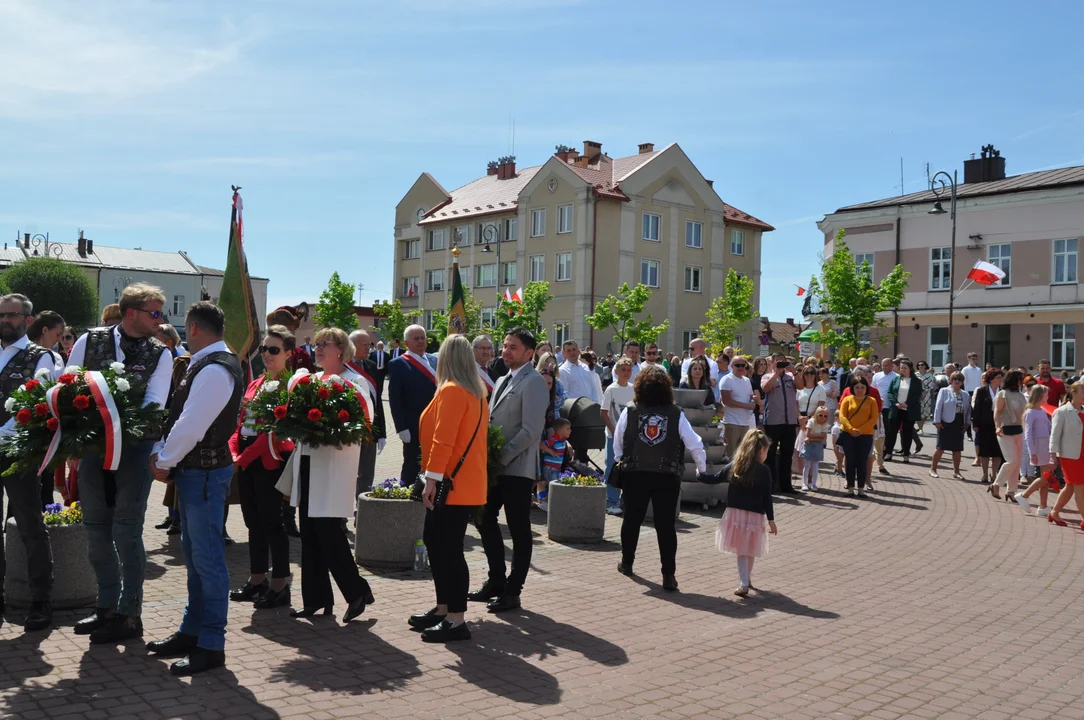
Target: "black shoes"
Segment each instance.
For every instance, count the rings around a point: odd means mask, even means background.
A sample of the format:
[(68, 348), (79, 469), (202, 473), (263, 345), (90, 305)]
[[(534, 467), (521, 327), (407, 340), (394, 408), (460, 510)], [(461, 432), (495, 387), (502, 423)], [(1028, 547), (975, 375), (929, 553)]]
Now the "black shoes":
[(287, 585), (279, 591), (269, 590), (254, 602), (254, 609), (270, 609), (278, 607), (290, 606), (290, 586)]
[(154, 528), (159, 530), (168, 529), (174, 522), (172, 516), (167, 515), (167, 517), (161, 522), (155, 525)]
[(196, 648), (198, 640), (198, 636), (177, 632), (164, 640), (153, 641), (147, 644), (147, 649), (149, 653), (165, 657), (174, 657), (183, 656), (187, 654), (192, 650)]
[(137, 617), (115, 614), (108, 622), (90, 633), (90, 641), (94, 644), (118, 643), (123, 641), (142, 637), (143, 629), (141, 618)]
[(632, 576), (633, 572), (631, 564), (627, 565), (622, 561), (619, 561), (617, 568), (618, 572), (626, 576)]
[(504, 593), (504, 583), (498, 583), (488, 578), (481, 588), (468, 594), (468, 600), (478, 602), (487, 602), (501, 597)]
[(269, 590), (269, 583), (267, 578), (260, 583), (255, 585), (248, 581), (241, 589), (230, 590), (229, 599), (235, 602), (248, 602), (257, 601), (263, 597)]
[(521, 607), (520, 597), (519, 593), (513, 594), (506, 593), (501, 595), (500, 597), (488, 603), (487, 608), (490, 612), (495, 613), (517, 609)]
[(471, 636), (470, 630), (465, 622), (454, 625), (445, 618), (439, 624), (422, 631), (421, 637), (424, 642), (435, 643), (443, 643), (455, 641), (469, 640)]
[(174, 521), (167, 529), (167, 536), (177, 535), (181, 533), (181, 525), (179, 521)]
[(922, 452), (923, 447), (923, 443), (918, 438), (914, 438), (915, 453)]
[(232, 546), (235, 542), (233, 538), (226, 531), (223, 527), (223, 537), (225, 546)]
[(435, 626), (445, 619), (446, 615), (437, 613), (437, 609), (435, 607), (428, 612), (411, 615), (408, 619), (408, 623), (412, 629), (421, 631)]
[(283, 526), (285, 531), (288, 536), (296, 538), (300, 538), (300, 533), (296, 521), (295, 514), (284, 512), (283, 521)]
[(225, 663), (225, 651), (214, 651), (196, 647), (189, 652), (187, 656), (171, 664), (170, 669), (171, 674), (179, 676), (187, 676), (192, 675), (216, 668), (223, 667)]
[(369, 604), (373, 604), (375, 601), (370, 589), (365, 594), (349, 604), (347, 610), (344, 614), (343, 619), (344, 623), (349, 622), (361, 615)]
[(291, 609), (290, 614), (290, 618), (308, 618), (312, 617), (322, 610), (324, 615), (331, 615), (333, 611), (333, 605), (328, 605), (322, 608), (318, 606), (309, 606), (305, 607), (300, 610)]
[(75, 623), (74, 628), (75, 634), (85, 635), (89, 634), (108, 623), (114, 616), (114, 610), (110, 608), (97, 608), (94, 614), (83, 619)]
[(46, 601), (37, 601), (31, 603), (30, 609), (24, 621), (24, 631), (39, 631), (49, 627), (52, 623), (52, 607), (50, 602)]
[(675, 575), (672, 574), (668, 575), (663, 575), (663, 589), (667, 591), (673, 592), (678, 590), (678, 585)]

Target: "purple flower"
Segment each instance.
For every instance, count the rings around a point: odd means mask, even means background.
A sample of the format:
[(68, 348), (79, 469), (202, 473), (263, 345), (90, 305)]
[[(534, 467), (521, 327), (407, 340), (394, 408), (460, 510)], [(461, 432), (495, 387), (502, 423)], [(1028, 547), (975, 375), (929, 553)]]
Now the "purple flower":
[(45, 510), (47, 514), (59, 514), (63, 508), (61, 504), (57, 503), (52, 503), (45, 506)]

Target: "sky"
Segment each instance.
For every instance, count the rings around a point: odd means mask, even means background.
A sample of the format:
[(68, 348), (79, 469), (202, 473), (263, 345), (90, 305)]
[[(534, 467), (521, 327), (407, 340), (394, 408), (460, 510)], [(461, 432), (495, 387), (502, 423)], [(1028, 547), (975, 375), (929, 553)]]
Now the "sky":
[(522, 167), (543, 163), (557, 145), (596, 140), (611, 157), (635, 154), (637, 143), (679, 144), (725, 201), (776, 226), (763, 242), (760, 313), (776, 320), (801, 316), (795, 285), (807, 286), (824, 246), (815, 221), (843, 205), (900, 194), (901, 163), (907, 193), (926, 188), (926, 173), (956, 168), (990, 142), (1006, 157), (1008, 174), (1084, 163), (1084, 44), (1084, 2), (1049, 2), (1029, 9), (1017, 2), (894, 3), (842, 2), (661, 2), (579, 0), (330, 0), (57, 2), (53, 0), (0, 0), (0, 240), (11, 241), (21, 232), (48, 232), (53, 240), (75, 241), (79, 228), (101, 245), (188, 252), (201, 265), (225, 267), (232, 183), (244, 187), (246, 247), (252, 274), (270, 278), (268, 307), (317, 298), (333, 270), (358, 285), (363, 304), (392, 296), (394, 206), (424, 170), (450, 190), (484, 174), (486, 162), (511, 151), (509, 127), (515, 121), (515, 153)]

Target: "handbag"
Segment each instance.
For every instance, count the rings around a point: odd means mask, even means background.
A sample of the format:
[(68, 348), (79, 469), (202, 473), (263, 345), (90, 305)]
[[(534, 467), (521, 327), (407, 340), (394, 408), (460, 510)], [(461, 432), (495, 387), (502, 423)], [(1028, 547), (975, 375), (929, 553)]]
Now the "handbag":
[[(474, 432), (463, 454), (450, 475), (444, 477), (436, 483), (436, 494), (434, 500), (434, 507), (439, 507), (444, 505), (454, 485), (453, 481), (459, 472), (476, 439), (480, 425), (483, 407), (482, 401), (480, 398), (479, 417)], [(410, 499), (417, 502), (423, 502), (426, 480), (424, 473), (419, 473), (411, 488)]]
[(618, 489), (623, 489), (622, 476), (622, 470), (623, 464), (620, 462), (615, 462), (611, 469), (606, 481), (606, 485)]

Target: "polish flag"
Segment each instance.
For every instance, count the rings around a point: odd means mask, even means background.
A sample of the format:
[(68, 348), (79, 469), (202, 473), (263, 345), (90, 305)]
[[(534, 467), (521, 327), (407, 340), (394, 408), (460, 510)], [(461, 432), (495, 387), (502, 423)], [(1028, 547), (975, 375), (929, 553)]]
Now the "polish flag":
[(516, 301), (521, 303), (523, 302), (522, 291), (522, 287), (521, 287), (513, 294), (512, 299)]
[(407, 296), (410, 297), (414, 297), (416, 294), (416, 282), (412, 282), (409, 286)]
[(511, 302), (513, 301), (513, 297), (510, 290), (507, 287), (504, 294), (504, 297), (507, 302)]
[(807, 291), (805, 288), (799, 286), (795, 286), (798, 288), (797, 295), (799, 297), (803, 296)]
[(997, 266), (985, 261), (979, 260), (973, 267), (966, 278), (984, 286), (989, 286), (999, 282), (1005, 278), (1006, 273)]

